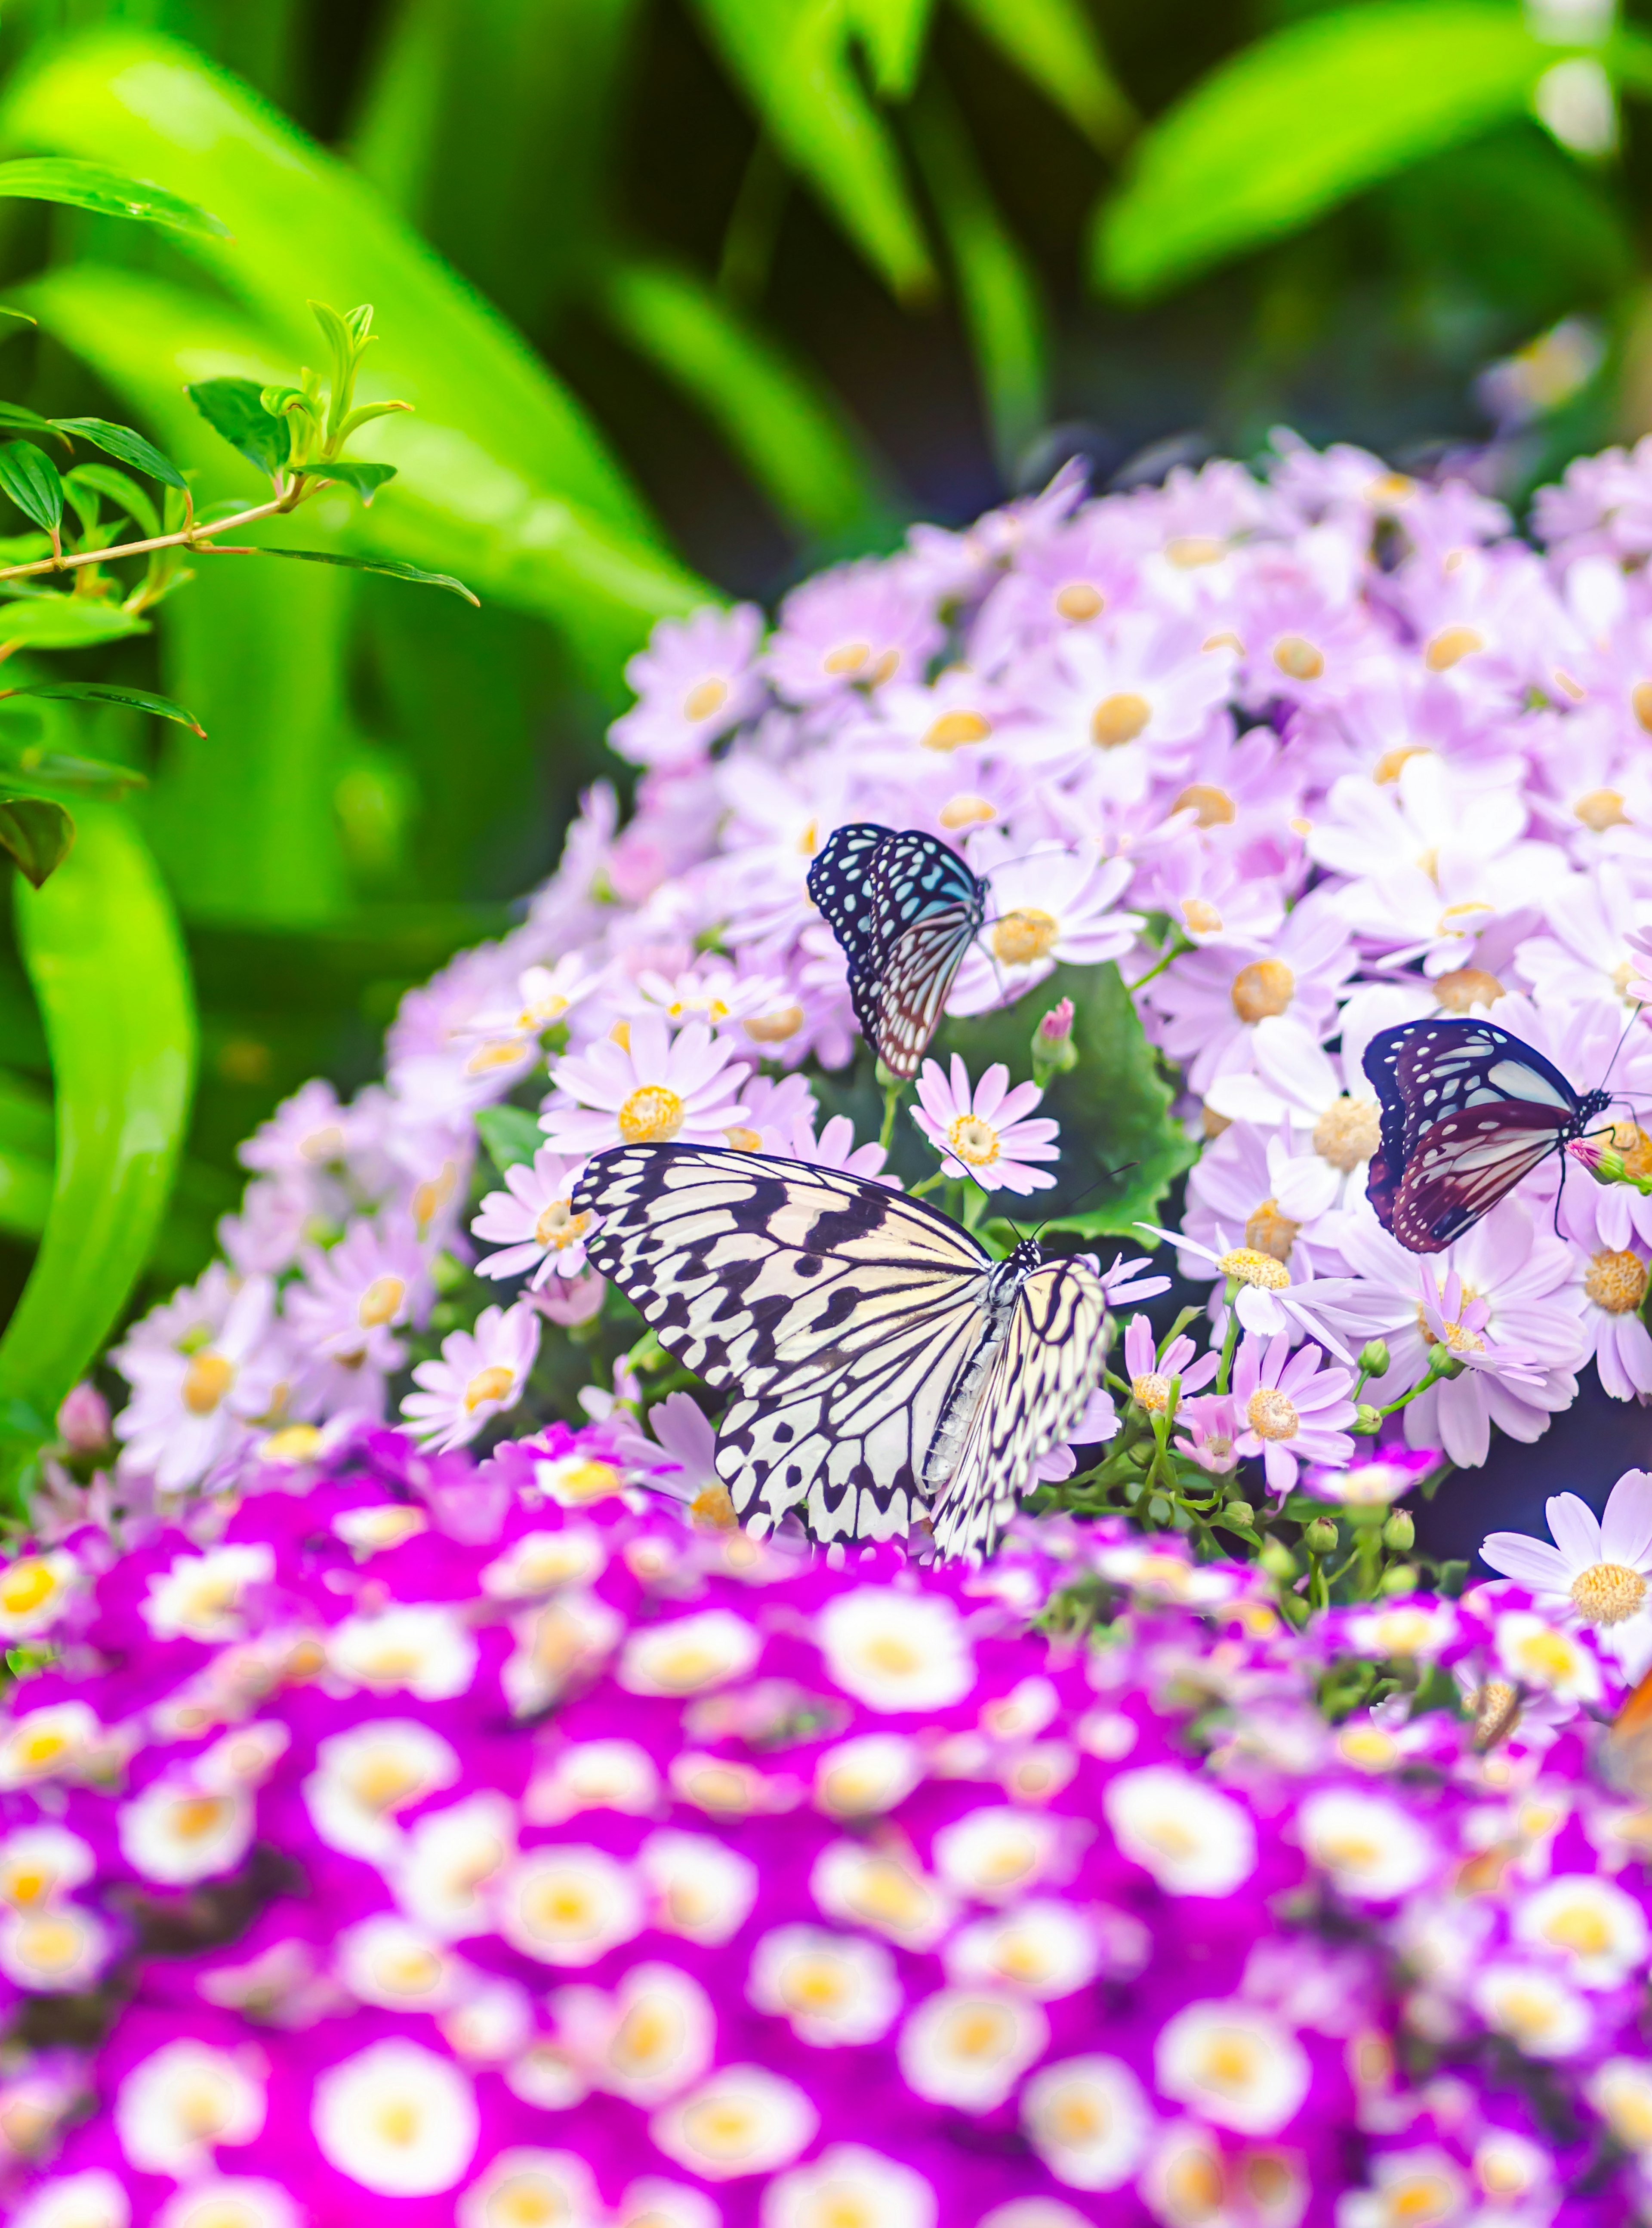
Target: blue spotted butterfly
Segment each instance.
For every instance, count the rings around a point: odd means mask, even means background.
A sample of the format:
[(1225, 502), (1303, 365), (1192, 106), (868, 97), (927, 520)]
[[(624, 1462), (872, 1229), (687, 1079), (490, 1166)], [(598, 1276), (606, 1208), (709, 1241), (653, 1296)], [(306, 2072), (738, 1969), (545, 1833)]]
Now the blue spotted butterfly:
[(1551, 1155), (1582, 1136), (1610, 1104), (1611, 1093), (1603, 1088), (1578, 1093), (1554, 1066), (1528, 1044), (1487, 1021), (1432, 1018), (1380, 1031), (1369, 1040), (1363, 1067), (1377, 1094), (1380, 1111), (1380, 1143), (1369, 1165), (1367, 1196), (1384, 1227), (1412, 1252), (1434, 1253), (1450, 1245)]
[(851, 998), (861, 1030), (891, 1074), (905, 1079), (914, 1075), (937, 1027), (957, 970), (984, 919), (988, 889), (957, 854), (938, 839), (919, 830), (895, 831), (874, 823), (852, 823), (836, 829), (810, 868), (807, 887), (847, 957)]

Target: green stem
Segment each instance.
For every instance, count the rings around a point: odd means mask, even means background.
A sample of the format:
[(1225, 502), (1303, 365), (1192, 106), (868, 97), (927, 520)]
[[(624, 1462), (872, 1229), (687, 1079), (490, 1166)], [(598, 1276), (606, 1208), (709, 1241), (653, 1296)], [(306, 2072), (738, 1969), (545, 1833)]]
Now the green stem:
[(790, 176), (766, 133), (760, 131), (743, 174), (726, 230), (716, 282), (718, 292), (740, 301), (751, 303), (760, 296), (768, 280), (790, 188)]
[(1225, 1297), (1227, 1318), (1219, 1368), (1215, 1382), (1215, 1390), (1219, 1395), (1226, 1395), (1230, 1390), (1231, 1369), (1240, 1329), (1235, 1303), (1239, 1285), (1238, 1278), (1228, 1277)]
[(880, 1143), (886, 1155), (891, 1148), (898, 1110), (906, 1085), (900, 1079), (893, 1078), (885, 1088), (883, 1120), (880, 1135)]
[(949, 1180), (943, 1170), (938, 1170), (909, 1188), (908, 1198), (917, 1198), (925, 1196), (934, 1191)]
[(1169, 945), (1163, 951), (1156, 964), (1137, 981), (1127, 985), (1127, 989), (1132, 996), (1162, 974), (1182, 951), (1193, 949), (1191, 944), (1177, 931), (1173, 933)]

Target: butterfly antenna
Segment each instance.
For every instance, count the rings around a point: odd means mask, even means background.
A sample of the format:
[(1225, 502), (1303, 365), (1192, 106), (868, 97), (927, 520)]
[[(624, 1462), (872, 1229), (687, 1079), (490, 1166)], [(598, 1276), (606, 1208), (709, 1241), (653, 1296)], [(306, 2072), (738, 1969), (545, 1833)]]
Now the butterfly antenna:
[(1635, 1022), (1643, 1009), (1643, 1002), (1637, 1001), (1631, 1012), (1616, 1046), (1612, 1057), (1602, 1079), (1600, 1087), (1604, 1088), (1610, 1076)]
[[(1138, 1165), (1136, 1161), (1105, 1171), (1079, 1194), (1073, 1202), (1069, 1213), (1104, 1185)], [(1050, 1221), (1055, 1219), (1053, 1215), (1044, 1219), (1032, 1234), (1034, 1243)]]

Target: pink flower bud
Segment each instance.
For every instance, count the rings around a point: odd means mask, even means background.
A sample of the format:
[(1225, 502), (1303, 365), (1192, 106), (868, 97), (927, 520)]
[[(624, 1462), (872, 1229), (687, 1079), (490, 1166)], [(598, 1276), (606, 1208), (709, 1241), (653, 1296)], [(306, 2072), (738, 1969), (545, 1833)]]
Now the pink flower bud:
[(552, 1322), (571, 1328), (593, 1319), (601, 1309), (605, 1280), (593, 1270), (570, 1279), (552, 1278), (542, 1289), (524, 1295), (528, 1303)]
[(106, 1449), (111, 1440), (111, 1414), (107, 1402), (93, 1385), (84, 1380), (71, 1389), (61, 1405), (56, 1420), (59, 1435), (70, 1449), (78, 1453), (93, 1454)]
[(1056, 1046), (1070, 1039), (1073, 1024), (1074, 1008), (1072, 998), (1065, 997), (1043, 1015), (1038, 1026), (1038, 1035), (1047, 1045)]

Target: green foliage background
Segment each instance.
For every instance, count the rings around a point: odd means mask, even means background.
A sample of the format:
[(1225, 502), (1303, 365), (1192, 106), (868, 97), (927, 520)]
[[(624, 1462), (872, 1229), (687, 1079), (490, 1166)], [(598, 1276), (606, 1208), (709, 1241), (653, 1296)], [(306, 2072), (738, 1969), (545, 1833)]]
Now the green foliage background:
[[(1652, 41), (1636, 25), (1496, 0), (20, 0), (0, 14), (0, 158), (80, 157), (148, 181), (214, 213), (227, 239), (27, 199), (0, 199), (0, 290), (39, 325), (5, 325), (0, 395), (40, 412), (138, 424), (191, 475), (198, 500), (258, 497), (259, 482), (189, 407), (184, 384), (228, 375), (285, 383), (320, 351), (305, 300), (375, 304), (379, 334), (361, 392), (414, 404), (355, 445), (399, 473), (368, 509), (340, 488), (306, 512), (303, 545), (458, 573), (484, 607), (333, 568), (208, 560), (147, 628), (59, 660), (22, 650), (10, 670), (166, 691), (199, 715), (205, 738), (116, 702), (0, 702), (0, 748), (76, 752), (148, 775), (141, 793), (86, 808), (70, 863), (38, 893), (19, 887), (16, 938), (0, 952), (0, 1310), (30, 1288), (0, 1346), (0, 1431), (26, 1440), (134, 1298), (198, 1269), (237, 1187), (234, 1143), (307, 1074), (361, 1081), (398, 995), (456, 948), (503, 925), (509, 900), (547, 870), (577, 791), (599, 771), (625, 660), (658, 618), (718, 594), (765, 596), (829, 558), (891, 546), (913, 515), (961, 519), (1083, 446), (1101, 467), (1188, 431), (1246, 454), (1277, 420), (1397, 451), (1480, 434), (1474, 373), (1572, 313), (1597, 322), (1601, 370), (1528, 432), (1510, 468), (1527, 479), (1648, 420), (1652, 395), (1645, 244)], [(1619, 150), (1580, 157), (1536, 121), (1534, 92), (1559, 61), (1600, 67), (1624, 106)]]

